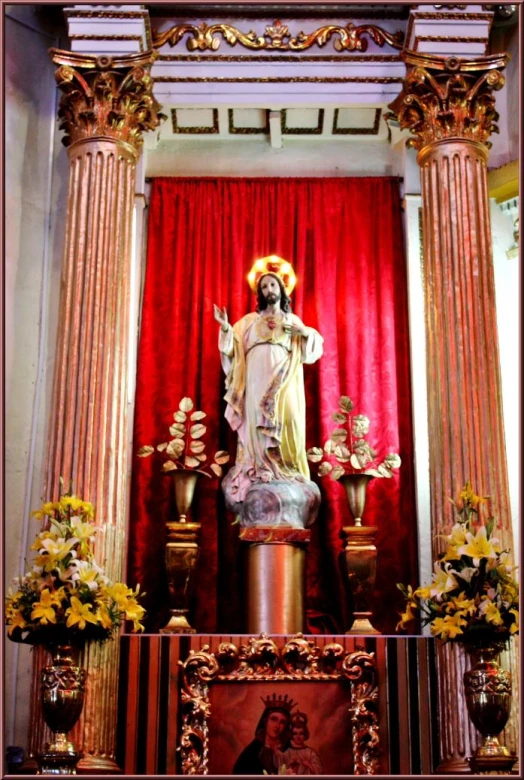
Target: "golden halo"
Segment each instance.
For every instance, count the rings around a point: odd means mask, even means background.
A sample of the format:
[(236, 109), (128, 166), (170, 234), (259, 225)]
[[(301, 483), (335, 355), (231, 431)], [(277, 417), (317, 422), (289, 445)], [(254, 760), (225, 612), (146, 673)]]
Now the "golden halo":
[(271, 255), (256, 260), (253, 265), (247, 277), (251, 289), (256, 295), (258, 282), (261, 277), (269, 273), (273, 274), (279, 277), (283, 284), (287, 295), (290, 295), (296, 284), (297, 279), (291, 263), (275, 255)]

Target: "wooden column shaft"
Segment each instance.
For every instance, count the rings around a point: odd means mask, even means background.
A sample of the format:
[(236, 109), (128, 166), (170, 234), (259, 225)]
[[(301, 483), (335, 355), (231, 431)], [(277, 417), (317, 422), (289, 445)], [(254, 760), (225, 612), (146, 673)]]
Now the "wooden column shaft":
[[(153, 97), (149, 68), (156, 55), (150, 53), (122, 57), (94, 56), (51, 50), (53, 61), (59, 66), (55, 76), (63, 92), (59, 112), (70, 164), (64, 255), (61, 283), (59, 319), (45, 491), (46, 500), (57, 500), (60, 492), (59, 477), (68, 485), (72, 479), (74, 493), (95, 504), (98, 531), (94, 547), (96, 559), (112, 581), (122, 580), (127, 510), (128, 399), (127, 394), (130, 313), (130, 271), (136, 166), (143, 131), (157, 126), (160, 120), (159, 105)], [(87, 669), (86, 697), (81, 719), (70, 734), (78, 749), (85, 753), (78, 770), (91, 773), (119, 771), (115, 762), (119, 640), (103, 645), (91, 644), (86, 647), (79, 662)], [(31, 705), (29, 752), (34, 756), (51, 736), (42, 719), (39, 696), (40, 670), (45, 661), (43, 651), (37, 653), (33, 667), (33, 695)]]
[[(470, 480), (477, 494), (490, 496), (490, 509), (497, 522), (496, 535), (507, 549), (513, 545), (504, 433), (486, 166), (490, 134), (497, 129), (494, 91), (503, 87), (507, 55), (495, 55), (470, 61), (453, 57), (440, 57), (406, 51), (402, 53), (407, 69), (403, 90), (390, 107), (402, 126), (413, 133), (408, 145), (418, 148), (422, 182), (424, 279), (425, 288), (432, 534), (434, 559), (443, 549), (441, 536), (454, 520), (454, 512), (448, 499), (457, 496), (464, 483)], [(467, 664), (462, 647), (438, 644), (440, 733), (440, 772), (470, 772), (465, 760), (480, 739), (467, 716), (462, 678)], [(515, 751), (517, 744), (516, 700), (512, 716), (502, 738), (508, 749)], [(517, 651), (513, 640), (506, 664), (513, 673), (515, 692), (518, 688)]]

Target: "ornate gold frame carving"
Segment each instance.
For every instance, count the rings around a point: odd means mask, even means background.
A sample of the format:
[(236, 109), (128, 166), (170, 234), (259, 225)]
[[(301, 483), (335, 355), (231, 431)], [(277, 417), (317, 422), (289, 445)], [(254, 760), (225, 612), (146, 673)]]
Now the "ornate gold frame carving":
[(281, 109), (281, 135), (317, 135), (322, 134), (324, 126), (324, 116), (325, 112), (324, 108), (319, 108), (318, 123), (316, 127), (293, 128), (287, 126), (287, 109)]
[(382, 108), (375, 108), (375, 116), (373, 126), (369, 128), (356, 128), (352, 127), (348, 128), (339, 128), (337, 125), (338, 122), (339, 108), (335, 108), (333, 119), (332, 134), (335, 135), (378, 135), (382, 111)]
[(182, 723), (179, 747), (183, 774), (209, 774), (209, 720), (212, 714), (209, 693), (210, 685), (215, 682), (294, 681), (348, 681), (352, 683), (348, 710), (351, 719), (354, 775), (377, 774), (379, 769), (380, 742), (378, 728), (378, 692), (374, 654), (358, 650), (348, 654), (340, 644), (332, 643), (321, 647), (313, 640), (297, 634), (280, 647), (268, 635), (263, 634), (256, 638), (252, 637), (238, 647), (230, 642), (221, 643), (214, 653), (207, 644), (199, 652), (191, 651), (186, 661), (181, 661), (181, 697)]
[(366, 25), (356, 26), (350, 21), (346, 26), (336, 25), (326, 25), (308, 34), (301, 32), (292, 38), (288, 26), (277, 20), (271, 25), (267, 25), (262, 36), (251, 30), (246, 33), (227, 23), (208, 24), (204, 21), (197, 25), (192, 23), (181, 23), (173, 26), (165, 32), (153, 34), (153, 47), (159, 49), (167, 43), (171, 46), (175, 46), (188, 34), (186, 45), (189, 51), (204, 50), (216, 51), (220, 45), (219, 34), (231, 46), (240, 45), (248, 49), (257, 50), (304, 51), (315, 45), (322, 47), (334, 36), (334, 48), (338, 51), (367, 51), (368, 41), (364, 36), (368, 36), (379, 46), (386, 44), (399, 50), (403, 48), (404, 32), (390, 33), (375, 25)]
[(176, 113), (178, 109), (172, 107), (171, 111), (172, 129), (173, 134), (215, 134), (219, 133), (219, 115), (217, 107), (212, 109), (213, 124), (209, 126), (179, 126)]

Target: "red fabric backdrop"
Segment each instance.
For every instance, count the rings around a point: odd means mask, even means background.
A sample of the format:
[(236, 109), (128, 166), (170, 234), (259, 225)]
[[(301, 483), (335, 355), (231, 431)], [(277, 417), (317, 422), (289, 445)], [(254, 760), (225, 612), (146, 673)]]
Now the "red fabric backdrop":
[[(224, 382), (217, 345), (219, 328), (213, 318), (213, 303), (226, 307), (232, 323), (254, 308), (255, 302), (245, 278), (255, 258), (274, 253), (292, 261), (299, 280), (292, 298), (294, 312), (324, 336), (324, 354), (319, 363), (304, 368), (307, 400), (307, 446), (322, 445), (335, 425), (330, 419), (341, 393), (351, 396), (356, 411), (372, 419), (368, 442), (381, 452), (396, 451), (404, 463), (392, 479), (374, 479), (369, 485), (364, 524), (378, 525), (378, 569), (374, 606), (377, 628), (392, 634), (402, 605), (395, 583), (416, 580), (416, 536), (406, 283), (398, 180), (390, 178), (336, 178), (210, 179), (158, 178), (153, 181), (149, 215), (147, 260), (137, 374), (134, 448), (165, 441), (180, 399), (187, 394), (208, 414), (207, 452), (222, 449), (235, 453), (235, 438), (224, 419)], [(217, 481), (202, 479), (194, 502), (193, 517), (202, 522), (201, 555), (199, 559), (193, 622), (199, 632), (235, 633), (242, 630), (242, 580), (239, 565), (238, 527), (226, 511)], [(165, 519), (177, 519), (170, 477), (160, 476), (160, 462), (134, 458), (133, 468), (128, 577), (145, 589), (151, 631), (165, 620), (167, 586), (163, 564)], [(344, 578), (340, 569), (340, 528), (350, 520), (343, 487), (327, 478), (319, 480), (324, 500), (307, 555), (307, 619), (310, 632), (342, 633), (348, 626)]]

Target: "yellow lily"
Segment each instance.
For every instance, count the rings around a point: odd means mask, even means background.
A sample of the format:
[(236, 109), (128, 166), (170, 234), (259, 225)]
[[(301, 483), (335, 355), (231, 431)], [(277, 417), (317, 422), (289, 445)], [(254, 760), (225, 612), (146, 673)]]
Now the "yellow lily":
[(512, 623), (510, 627), (510, 634), (514, 634), (518, 632), (519, 628), (519, 613), (517, 609), (511, 609), (510, 608), (509, 613), (513, 615), (516, 621)]
[(38, 520), (43, 520), (47, 516), (53, 516), (55, 509), (59, 508), (59, 504), (52, 502), (46, 502), (40, 509), (35, 511), (31, 512), (31, 516)]
[(96, 617), (103, 627), (109, 630), (113, 629), (113, 622), (107, 609), (105, 605), (101, 604), (98, 609), (96, 613)]
[(472, 558), (474, 565), (478, 567), (481, 559), (497, 558), (497, 553), (493, 545), (492, 541), (487, 539), (486, 526), (480, 526), (475, 536), (468, 532), (466, 538), (467, 543), (459, 548), (458, 551), (461, 555), (465, 555)]
[(487, 622), (496, 625), (502, 625), (503, 621), (498, 608), (488, 597), (484, 597), (481, 602), (479, 610), (484, 616)]
[(69, 554), (70, 554), (74, 545), (78, 543), (78, 539), (73, 537), (67, 540), (59, 539), (53, 539), (49, 538), (42, 540), (42, 548), (57, 561), (61, 561)]
[(449, 572), (450, 567), (450, 563), (445, 563), (443, 568), (441, 567), (440, 562), (436, 561), (434, 565), (433, 583), (430, 586), (430, 596), (436, 598), (439, 602), (445, 593), (453, 590), (459, 586), (453, 574)]
[(485, 502), (488, 497), (483, 497), (475, 494), (472, 488), (472, 484), (468, 480), (459, 495), (459, 499), (463, 504), (465, 506), (470, 506), (475, 508), (477, 506), (481, 503), (485, 503)]
[(49, 622), (56, 623), (56, 614), (54, 609), (55, 599), (47, 587), (40, 593), (40, 602), (33, 602), (33, 609), (31, 613), (31, 619), (39, 619), (44, 626)]
[(439, 637), (444, 640), (449, 639), (453, 639), (458, 635), (463, 634), (461, 626), (466, 625), (467, 621), (460, 615), (450, 616), (452, 615), (447, 615), (443, 618), (436, 617), (430, 624), (430, 630), (433, 635)]
[(116, 582), (112, 586), (105, 588), (105, 593), (116, 602), (119, 607), (124, 608), (128, 601), (128, 597), (133, 595), (133, 591), (128, 587), (125, 584)]
[(408, 623), (412, 621), (415, 617), (413, 610), (414, 606), (414, 602), (408, 601), (406, 605), (406, 611), (400, 615), (401, 619), (397, 625), (396, 630), (404, 629)]
[(78, 624), (78, 626), (82, 631), (86, 626), (86, 622), (97, 624), (97, 619), (91, 610), (91, 604), (82, 604), (78, 598), (72, 595), (71, 600), (71, 606), (64, 612), (68, 616), (66, 624), (67, 627), (71, 627)]
[(9, 627), (8, 632), (10, 636), (16, 628), (23, 629), (27, 624), (20, 611), (18, 610), (9, 616)]
[(473, 615), (476, 610), (475, 599), (468, 599), (464, 593), (461, 593), (457, 596), (452, 598), (450, 602), (447, 603), (445, 608), (447, 612), (455, 611), (455, 613), (462, 616), (467, 615)]

